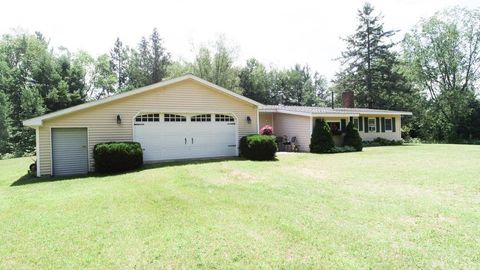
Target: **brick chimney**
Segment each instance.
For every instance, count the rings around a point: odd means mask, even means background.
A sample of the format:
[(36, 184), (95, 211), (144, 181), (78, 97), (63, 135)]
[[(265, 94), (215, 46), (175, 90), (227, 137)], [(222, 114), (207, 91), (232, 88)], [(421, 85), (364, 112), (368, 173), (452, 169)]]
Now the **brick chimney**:
[(354, 108), (354, 95), (353, 91), (349, 90), (342, 92), (342, 107), (347, 108)]

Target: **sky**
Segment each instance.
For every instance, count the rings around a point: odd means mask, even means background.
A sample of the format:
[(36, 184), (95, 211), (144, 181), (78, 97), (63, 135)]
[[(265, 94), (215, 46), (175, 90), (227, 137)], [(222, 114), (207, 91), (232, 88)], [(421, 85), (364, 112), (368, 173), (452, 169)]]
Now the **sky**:
[[(254, 57), (266, 65), (278, 68), (290, 67), (297, 63), (307, 64), (331, 81), (340, 67), (339, 62), (335, 60), (346, 47), (341, 38), (353, 33), (357, 24), (356, 19), (358, 9), (363, 5), (364, 1), (354, 0), (308, 1), (304, 0), (276, 1), (264, 0), (218, 1), (214, 0), (192, 1), (183, 0), (169, 1), (150, 1), (146, 0), (118, 1), (84, 0), (80, 1), (22, 0), (2, 0), (0, 12), (0, 33), (10, 33), (19, 29), (31, 32), (40, 31), (49, 39), (52, 46), (66, 46), (70, 51), (84, 50), (95, 56), (108, 53), (117, 37), (130, 46), (136, 46), (142, 36), (149, 36), (155, 26), (158, 30), (174, 60), (192, 60), (196, 47), (214, 41), (223, 34), (230, 45), (238, 49), (237, 65), (243, 64), (246, 59)], [(385, 30), (395, 29), (400, 31), (395, 38), (396, 42), (422, 18), (432, 16), (436, 11), (455, 6), (462, 6), (473, 8), (480, 6), (480, 0), (370, 0), (376, 10), (384, 16)]]

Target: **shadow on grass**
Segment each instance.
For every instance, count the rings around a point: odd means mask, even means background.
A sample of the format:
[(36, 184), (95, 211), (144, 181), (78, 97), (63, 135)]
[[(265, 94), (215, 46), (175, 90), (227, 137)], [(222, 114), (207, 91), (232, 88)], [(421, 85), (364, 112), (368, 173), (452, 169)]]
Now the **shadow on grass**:
[[(27, 174), (21, 177), (16, 180), (10, 185), (11, 187), (32, 184), (48, 182), (64, 181), (71, 180), (80, 180), (88, 178), (102, 178), (132, 173), (154, 169), (170, 167), (180, 167), (190, 165), (196, 165), (229, 161), (237, 161), (241, 162), (249, 160), (239, 157), (231, 157), (233, 158), (209, 159), (185, 160), (181, 161), (169, 161), (158, 163), (148, 163), (139, 168), (134, 170), (116, 173), (91, 173), (83, 175), (62, 176), (56, 177), (51, 176), (43, 177), (37, 177)], [(257, 162), (274, 162), (278, 161), (277, 157), (274, 161), (254, 161)]]

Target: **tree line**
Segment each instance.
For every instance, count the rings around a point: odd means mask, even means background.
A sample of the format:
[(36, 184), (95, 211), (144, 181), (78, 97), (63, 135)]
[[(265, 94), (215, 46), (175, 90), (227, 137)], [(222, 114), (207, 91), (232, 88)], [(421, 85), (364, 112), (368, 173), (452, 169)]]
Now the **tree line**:
[(355, 106), (382, 109), (409, 110), (414, 112), (414, 116), (407, 119), (404, 134), (429, 140), (451, 141), (480, 139), (480, 103), (478, 98), (480, 63), (480, 11), (456, 8), (438, 12), (433, 16), (422, 20), (397, 43), (391, 41), (399, 31), (384, 29), (383, 17), (368, 2), (358, 11), (356, 28), (352, 35), (343, 38), (346, 48), (337, 58), (342, 67), (329, 84), (323, 76), (306, 65), (297, 64), (289, 68), (280, 69), (265, 65), (253, 57), (241, 65), (237, 65), (237, 51), (221, 37), (213, 43), (200, 46), (196, 51), (193, 61), (173, 60), (157, 30), (142, 38), (136, 46), (127, 46), (118, 37), (109, 52), (95, 57), (83, 51), (73, 52), (64, 47), (53, 48), (46, 37), (41, 34), (18, 33), (2, 35), (0, 39), (0, 155), (10, 154), (19, 155), (34, 151), (35, 143), (34, 130), (23, 127), (22, 120), (119, 93), (185, 74), (190, 73), (265, 104), (274, 104), (316, 106), (329, 106), (332, 90), (338, 98), (345, 89), (355, 91)]

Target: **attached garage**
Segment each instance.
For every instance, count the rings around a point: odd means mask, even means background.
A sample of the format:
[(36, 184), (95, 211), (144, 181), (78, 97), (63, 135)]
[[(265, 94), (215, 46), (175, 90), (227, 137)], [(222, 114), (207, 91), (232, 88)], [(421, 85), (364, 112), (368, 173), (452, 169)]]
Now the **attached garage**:
[(259, 103), (192, 75), (186, 75), (181, 77), (144, 87), (96, 101), (87, 103), (24, 121), (24, 125), (36, 129), (37, 176), (79, 174), (94, 170), (93, 148), (98, 143), (114, 141), (135, 141), (140, 142), (144, 151), (144, 161), (149, 162), (184, 159), (227, 157), (238, 155), (238, 142), (241, 137), (258, 132), (258, 115)]
[(225, 157), (237, 155), (237, 127), (235, 117), (227, 114), (213, 113), (142, 113), (135, 118), (134, 127), (134, 141), (141, 143), (144, 153), (144, 162), (150, 162), (170, 160), (214, 157)]

